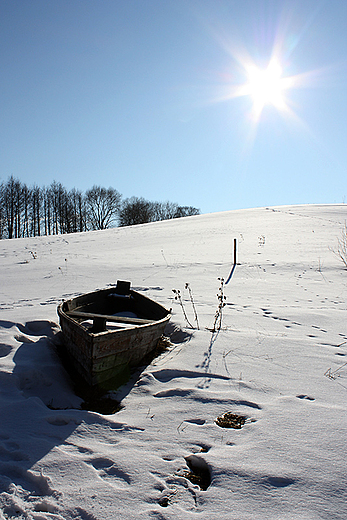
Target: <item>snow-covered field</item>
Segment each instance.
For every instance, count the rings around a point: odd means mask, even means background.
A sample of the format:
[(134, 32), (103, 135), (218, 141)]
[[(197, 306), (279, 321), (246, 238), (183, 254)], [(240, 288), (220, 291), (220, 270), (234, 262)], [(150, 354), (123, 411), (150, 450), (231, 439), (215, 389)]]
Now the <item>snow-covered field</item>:
[[(98, 232), (0, 241), (1, 288), (0, 293), (0, 518), (45, 520), (176, 519), (257, 519), (347, 519), (346, 433), (347, 429), (347, 326), (346, 322), (347, 272), (333, 252), (347, 216), (347, 205), (315, 206), (291, 206), (226, 212)], [(132, 281), (132, 287), (172, 309), (173, 315), (168, 333), (173, 344), (135, 379), (113, 395), (122, 401), (123, 409), (112, 416), (80, 409), (81, 399), (75, 395), (56, 351), (58, 325), (55, 307), (62, 299), (117, 283), (117, 279)], [(222, 328), (218, 334), (210, 333), (218, 303), (219, 277), (228, 278), (232, 266), (234, 237), (238, 244), (238, 263), (225, 290)], [(171, 289), (181, 290), (189, 320), (196, 325), (186, 283), (192, 289), (201, 330), (190, 330)], [(212, 478), (206, 491), (187, 479), (188, 466), (207, 465)], [(214, 420), (227, 411), (247, 418), (242, 429), (220, 428)]]

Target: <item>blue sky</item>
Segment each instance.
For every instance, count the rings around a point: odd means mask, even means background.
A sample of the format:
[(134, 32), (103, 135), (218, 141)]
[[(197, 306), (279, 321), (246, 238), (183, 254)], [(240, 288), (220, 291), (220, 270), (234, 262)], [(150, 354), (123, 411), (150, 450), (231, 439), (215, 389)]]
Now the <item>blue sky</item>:
[[(125, 197), (142, 196), (150, 200), (171, 201), (200, 208), (203, 213), (243, 208), (284, 204), (345, 202), (347, 153), (346, 136), (347, 104), (347, 1), (300, 0), (296, 1), (267, 0), (0, 0), (0, 65), (1, 69), (0, 98), (1, 127), (0, 182), (12, 175), (29, 185), (47, 185), (56, 179), (69, 189), (75, 187), (83, 191), (95, 184), (114, 187)], [(281, 68), (281, 78), (292, 78), (283, 92), (283, 108), (268, 100), (255, 116), (255, 97), (243, 92), (241, 87), (249, 83), (248, 64), (264, 71), (274, 55)]]

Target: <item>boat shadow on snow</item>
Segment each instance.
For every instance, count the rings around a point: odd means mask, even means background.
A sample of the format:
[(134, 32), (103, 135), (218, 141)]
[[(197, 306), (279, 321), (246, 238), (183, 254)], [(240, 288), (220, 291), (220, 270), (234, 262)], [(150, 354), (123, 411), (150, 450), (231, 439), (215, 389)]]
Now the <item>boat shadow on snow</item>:
[(86, 383), (71, 364), (69, 356), (64, 345), (64, 336), (56, 323), (43, 320), (38, 320), (24, 324), (7, 323), (7, 328), (15, 326), (18, 331), (14, 338), (22, 344), (16, 351), (13, 360), (15, 364), (13, 374), (16, 386), (25, 398), (35, 397), (40, 399), (46, 407), (52, 410), (61, 410), (76, 409), (94, 411), (106, 415), (114, 414), (122, 408), (121, 402), (130, 392), (145, 369), (159, 356), (165, 355), (178, 346), (190, 340), (192, 334), (181, 329), (177, 324), (170, 322), (166, 325), (163, 335), (158, 342), (157, 347), (144, 358), (139, 366), (133, 367), (123, 375), (123, 379), (117, 379), (113, 388), (92, 387)]
[[(97, 393), (93, 393), (76, 380), (76, 373), (69, 370), (61, 356), (63, 336), (57, 324), (46, 320), (37, 320), (22, 324), (6, 321), (0, 321), (0, 328), (6, 329), (19, 346), (14, 348), (12, 341), (2, 345), (1, 358), (13, 355), (14, 368), (11, 372), (7, 371), (8, 363), (0, 371), (0, 410), (3, 418), (0, 428), (0, 471), (3, 476), (0, 483), (0, 492), (9, 490), (14, 483), (31, 496), (48, 496), (54, 494), (50, 479), (36, 469), (36, 462), (42, 460), (56, 445), (62, 445), (82, 423), (89, 425), (106, 423), (107, 427), (116, 430), (134, 430), (130, 426), (114, 420), (110, 421), (104, 416), (114, 413), (120, 408), (120, 403)], [(118, 399), (125, 397), (131, 390), (142, 372), (158, 355), (170, 355), (170, 351), (190, 339), (191, 335), (183, 331), (175, 324), (169, 323), (164, 332), (166, 338), (139, 367), (133, 369), (128, 383), (122, 387), (117, 395)], [(101, 414), (90, 413), (86, 409)]]

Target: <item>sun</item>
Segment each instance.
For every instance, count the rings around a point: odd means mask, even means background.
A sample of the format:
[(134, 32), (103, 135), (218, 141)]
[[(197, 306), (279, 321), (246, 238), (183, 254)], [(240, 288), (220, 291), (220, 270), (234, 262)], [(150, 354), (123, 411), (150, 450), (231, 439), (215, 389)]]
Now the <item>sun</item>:
[(326, 73), (326, 69), (318, 69), (291, 75), (286, 74), (293, 65), (288, 61), (288, 57), (283, 61), (280, 44), (275, 45), (266, 65), (261, 67), (241, 44), (237, 50), (228, 47), (229, 53), (235, 63), (221, 75), (226, 80), (219, 88), (216, 96), (210, 101), (215, 102), (223, 102), (242, 97), (247, 98), (251, 101), (250, 108), (246, 114), (246, 120), (250, 125), (250, 140), (254, 140), (259, 125), (266, 107), (272, 107), (284, 118), (293, 122), (302, 129), (308, 130), (307, 126), (294, 109), (295, 103), (292, 98), (291, 91), (296, 89), (315, 86), (318, 78)]
[(249, 91), (249, 95), (253, 98), (254, 104), (262, 107), (267, 104), (271, 104), (275, 106), (283, 106), (283, 91), (281, 79), (282, 74), (282, 70), (278, 62), (270, 62), (267, 68), (263, 70), (255, 66), (251, 66), (247, 72), (248, 76), (248, 80), (246, 87)]
[(290, 87), (289, 78), (282, 77), (282, 68), (278, 60), (272, 59), (266, 68), (262, 69), (253, 64), (245, 65), (245, 71), (247, 79), (246, 83), (242, 86), (239, 95), (249, 95), (253, 101), (253, 110), (255, 119), (259, 119), (261, 113), (266, 105), (271, 105), (280, 111), (287, 111), (287, 105), (284, 94), (284, 91)]

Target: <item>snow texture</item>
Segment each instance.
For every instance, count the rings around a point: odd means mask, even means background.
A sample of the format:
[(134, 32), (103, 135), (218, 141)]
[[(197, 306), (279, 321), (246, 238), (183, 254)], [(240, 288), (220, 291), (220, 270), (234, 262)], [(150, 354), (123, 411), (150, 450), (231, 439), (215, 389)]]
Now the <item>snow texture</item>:
[[(151, 519), (334, 520), (347, 518), (347, 476), (345, 464), (347, 419), (347, 333), (346, 318), (347, 270), (333, 252), (347, 216), (346, 205), (303, 205), (225, 212), (97, 232), (0, 241), (1, 286), (0, 297), (0, 519), (60, 520)], [(173, 317), (166, 333), (172, 345), (154, 361), (133, 374), (131, 381), (110, 395), (124, 406), (118, 413), (106, 415), (81, 409), (82, 398), (78, 397), (58, 355), (60, 338), (56, 307), (64, 299), (116, 284), (117, 279), (131, 281), (134, 289), (172, 309)], [(219, 427), (214, 420), (227, 412), (247, 418), (240, 429)], [(231, 279), (224, 287), (221, 329), (212, 333), (221, 279)], [(197, 325), (186, 282), (192, 291), (200, 328), (189, 328), (173, 290), (179, 290), (190, 324)], [(232, 272), (234, 237), (238, 246), (237, 264)], [(206, 491), (199, 484), (199, 473), (208, 478)]]

